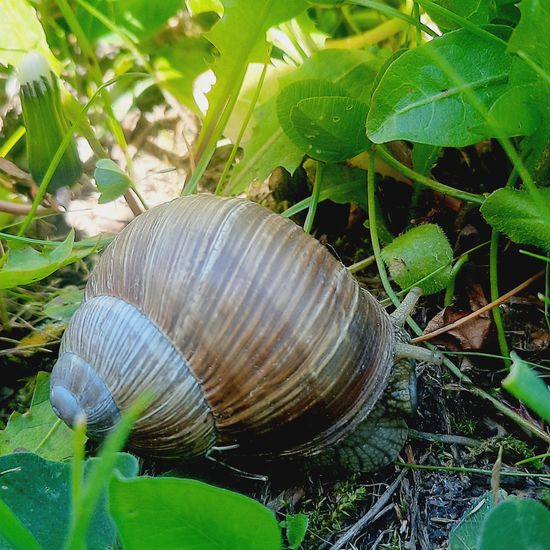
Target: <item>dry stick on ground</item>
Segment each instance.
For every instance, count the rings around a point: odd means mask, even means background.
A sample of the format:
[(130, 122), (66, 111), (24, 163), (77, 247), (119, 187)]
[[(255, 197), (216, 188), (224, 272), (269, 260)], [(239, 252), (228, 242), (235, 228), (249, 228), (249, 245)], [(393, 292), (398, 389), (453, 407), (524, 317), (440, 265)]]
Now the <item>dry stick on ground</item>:
[(347, 542), (360, 533), (362, 529), (368, 525), (386, 505), (389, 500), (398, 487), (407, 472), (403, 470), (392, 483), (379, 499), (360, 520), (355, 523), (342, 537), (340, 537), (332, 548), (335, 550), (342, 548)]
[[(0, 211), (3, 212), (15, 215), (26, 215), (31, 209), (32, 205), (26, 204), (20, 204), (7, 201), (0, 201)], [(56, 212), (54, 208), (39, 207), (37, 211), (37, 215), (43, 215)]]
[(521, 291), (541, 277), (546, 271), (542, 270), (494, 301), (488, 304), (455, 322), (427, 334), (422, 335), (413, 339), (412, 342), (414, 344), (430, 340), (439, 335), (454, 329), (470, 321), (488, 311), (496, 307)]

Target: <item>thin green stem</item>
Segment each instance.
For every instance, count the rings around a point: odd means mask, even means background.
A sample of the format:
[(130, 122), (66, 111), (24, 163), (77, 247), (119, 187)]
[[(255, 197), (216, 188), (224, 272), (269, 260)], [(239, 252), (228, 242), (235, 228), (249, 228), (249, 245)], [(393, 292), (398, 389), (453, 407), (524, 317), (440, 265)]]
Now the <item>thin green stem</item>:
[(5, 330), (7, 331), (11, 328), (11, 323), (5, 301), (5, 294), (2, 292), (0, 292), (0, 322)]
[(351, 265), (347, 268), (350, 273), (355, 273), (367, 268), (368, 267), (374, 263), (375, 263), (376, 259), (375, 259), (374, 255), (372, 255)]
[(83, 481), (83, 473), (86, 437), (85, 433), (86, 429), (86, 419), (84, 416), (76, 420), (73, 433), (73, 454), (71, 480), (72, 499), (71, 501), (73, 506), (80, 501)]
[(31, 452), (36, 453), (50, 440), (53, 435), (59, 428), (62, 424), (62, 420), (58, 418), (50, 429), (44, 437), (39, 443), (33, 450), (34, 451)]
[(422, 185), (440, 193), (446, 195), (468, 202), (481, 205), (485, 200), (483, 196), (471, 193), (454, 188), (427, 177), (411, 169), (396, 159), (383, 147), (379, 147), (377, 150), (380, 156), (388, 164), (412, 180), (417, 182)]
[(527, 458), (515, 463), (516, 466), (518, 466), (529, 463), (539, 460), (544, 460), (548, 458), (550, 458), (550, 453), (544, 453), (538, 455)]
[(388, 16), (399, 18), (420, 29), (430, 36), (437, 38), (438, 34), (430, 28), (414, 19), (414, 18), (384, 3), (374, 0), (349, 0), (349, 3), (367, 7), (378, 11)]
[(420, 9), (418, 3), (415, 1), (413, 1), (412, 17), (419, 23), (415, 27), (415, 35), (416, 47), (420, 46), (422, 42), (422, 38), (420, 24), (421, 24), (420, 13)]
[(400, 305), (400, 301), (390, 284), (381, 256), (381, 251), (378, 234), (376, 219), (375, 182), (375, 161), (377, 149), (373, 147), (369, 155), (367, 178), (367, 193), (368, 209), (369, 227), (372, 247), (380, 277), (383, 286), (388, 296), (396, 307)]
[(459, 258), (455, 263), (452, 268), (450, 276), (450, 280), (445, 292), (444, 303), (445, 307), (449, 306), (453, 301), (456, 279), (460, 271), (463, 267), (469, 260), (469, 254), (462, 254)]
[(10, 136), (4, 143), (0, 148), (0, 157), (6, 157), (11, 150), (17, 143), (25, 134), (26, 130), (24, 126), (19, 126)]
[(312, 228), (319, 200), (322, 178), (323, 180), (324, 163), (320, 161), (317, 162), (315, 178), (313, 188), (312, 199), (310, 203), (306, 219), (303, 228), (305, 232), (309, 234)]
[[(108, 92), (103, 85), (103, 75), (93, 47), (88, 39), (67, 0), (56, 0), (58, 6), (69, 26), (74, 34), (83, 53), (90, 62), (90, 66), (92, 76), (96, 84), (101, 91), (102, 99), (105, 109), (109, 126), (117, 142), (124, 154), (131, 183), (131, 187), (138, 197), (144, 208), (147, 208), (142, 196), (136, 191), (134, 183), (137, 178), (133, 165), (132, 159), (128, 149), (128, 145), (122, 127), (114, 114), (110, 97)], [(78, 1), (86, 10), (88, 5), (85, 2)]]
[(268, 64), (265, 63), (248, 110), (240, 128), (239, 133), (232, 148), (231, 153), (226, 163), (215, 190), (216, 195), (220, 194), (222, 190), (229, 171), (234, 161), (244, 134), (249, 124), (251, 119), (265, 80)]

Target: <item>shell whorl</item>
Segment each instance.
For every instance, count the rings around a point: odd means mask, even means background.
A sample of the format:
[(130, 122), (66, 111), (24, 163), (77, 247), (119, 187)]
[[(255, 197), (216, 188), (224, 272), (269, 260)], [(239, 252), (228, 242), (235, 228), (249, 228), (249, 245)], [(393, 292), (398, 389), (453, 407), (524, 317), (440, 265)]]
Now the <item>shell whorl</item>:
[[(333, 258), (324, 247), (290, 221), (244, 199), (221, 199), (207, 194), (178, 199), (140, 215), (108, 246), (87, 285), (83, 310), (99, 301), (107, 300), (105, 321), (115, 325), (111, 311), (114, 302), (126, 305), (147, 318), (148, 330), (158, 331), (186, 368), (182, 368), (200, 391), (204, 416), (186, 419), (189, 429), (203, 432), (183, 450), (180, 442), (166, 443), (159, 454), (189, 456), (189, 446), (198, 455), (214, 443), (220, 446), (238, 444), (240, 453), (280, 455), (313, 454), (348, 435), (371, 410), (387, 384), (394, 353), (394, 332), (389, 317), (370, 294), (364, 292), (342, 264)], [(132, 393), (139, 388), (134, 379), (144, 377), (141, 387), (156, 386), (160, 375), (150, 376), (148, 368), (132, 366), (121, 360), (120, 344), (131, 336), (120, 331), (118, 341), (109, 346), (109, 368), (100, 368), (102, 379), (121, 410), (128, 404), (127, 392), (120, 387), (129, 380)], [(66, 333), (79, 332), (72, 345), (90, 348), (84, 353), (72, 350), (97, 370), (93, 355), (97, 337), (92, 331), (91, 344), (81, 343), (90, 329), (70, 328), (79, 323), (78, 312)], [(148, 412), (134, 432), (134, 447), (156, 447), (155, 434), (160, 428), (147, 426), (154, 416)], [(187, 409), (198, 407), (199, 401), (175, 400), (169, 383), (162, 395), (173, 409), (165, 418), (185, 417)], [(162, 362), (148, 367), (159, 373)]]

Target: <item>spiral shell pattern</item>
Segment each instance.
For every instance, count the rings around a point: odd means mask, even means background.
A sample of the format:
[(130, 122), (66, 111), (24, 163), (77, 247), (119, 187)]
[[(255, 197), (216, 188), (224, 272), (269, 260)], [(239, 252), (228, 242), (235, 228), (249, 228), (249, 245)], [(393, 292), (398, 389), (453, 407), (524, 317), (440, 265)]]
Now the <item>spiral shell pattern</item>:
[[(386, 386), (394, 355), (395, 337), (390, 318), (371, 295), (361, 289), (349, 271), (317, 241), (292, 222), (242, 198), (222, 199), (207, 194), (181, 198), (148, 211), (130, 223), (104, 252), (87, 285), (84, 304), (71, 322), (62, 344), (62, 353), (76, 354), (98, 374), (117, 408), (122, 411), (141, 390), (153, 390), (156, 400), (135, 427), (130, 444), (146, 453), (167, 456), (194, 456), (205, 454), (211, 446), (239, 445), (237, 452), (248, 455), (312, 455), (344, 438), (367, 416)], [(70, 386), (64, 379), (62, 365), (56, 365), (51, 384)]]

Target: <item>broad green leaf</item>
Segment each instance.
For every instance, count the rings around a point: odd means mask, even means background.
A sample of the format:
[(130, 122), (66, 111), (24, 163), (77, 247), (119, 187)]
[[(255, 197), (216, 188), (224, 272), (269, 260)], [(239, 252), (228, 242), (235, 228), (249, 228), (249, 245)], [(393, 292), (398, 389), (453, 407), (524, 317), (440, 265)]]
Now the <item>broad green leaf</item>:
[(484, 523), (479, 541), (479, 550), (541, 550), (549, 548), (550, 534), (550, 512), (543, 504), (531, 499), (521, 499), (514, 497), (510, 497), (491, 511)]
[(125, 193), (131, 185), (131, 181), (124, 171), (114, 162), (109, 159), (99, 159), (96, 164), (96, 168), (94, 172), (94, 177), (97, 187), (101, 194), (98, 201), (100, 203), (104, 203), (112, 201)]
[(52, 69), (59, 75), (62, 66), (53, 55), (46, 40), (46, 36), (35, 11), (28, 0), (0, 0), (0, 65), (18, 67), (22, 59), (28, 52), (33, 50), (43, 55), (47, 60)]
[(367, 121), (367, 135), (375, 144), (400, 139), (440, 146), (462, 147), (493, 136), (494, 132), (479, 112), (472, 106), (464, 93), (437, 63), (437, 59), (441, 58), (458, 73), (467, 88), (488, 111), (499, 97), (507, 91), (512, 58), (506, 54), (505, 45), (477, 35), (465, 29), (460, 29), (446, 34), (399, 56), (387, 69), (374, 92)]
[(281, 91), (277, 99), (277, 112), (280, 124), (287, 135), (299, 148), (313, 158), (327, 162), (338, 162), (352, 157), (365, 150), (369, 146), (363, 130), (367, 111), (367, 105), (348, 96), (344, 88), (325, 80), (309, 79), (292, 83)]
[(286, 536), (290, 550), (298, 550), (303, 542), (308, 526), (308, 516), (305, 514), (299, 513), (301, 514), (288, 514), (285, 521), (286, 531)]
[(73, 249), (74, 235), (72, 230), (64, 241), (55, 246), (45, 246), (42, 253), (27, 245), (19, 246), (13, 243), (7, 254), (7, 260), (0, 270), (0, 290), (33, 283), (46, 277), (62, 267), (78, 260), (88, 255), (94, 251), (95, 247)]
[(508, 45), (508, 50), (519, 55), (526, 57), (537, 65), (546, 76), (547, 84), (550, 82), (550, 43), (548, 40), (548, 31), (550, 27), (550, 5), (547, 0), (522, 0), (519, 4), (521, 15), (519, 23), (512, 33)]
[[(1, 490), (0, 497), (36, 539), (44, 550), (58, 550), (64, 547), (63, 543), (66, 537), (71, 517), (71, 465), (66, 463), (48, 461), (32, 453), (17, 453), (0, 457)], [(94, 513), (87, 539), (87, 548), (102, 549), (112, 548), (115, 543), (116, 532), (113, 524), (107, 513), (106, 498), (104, 494)], [(137, 476), (138, 468), (137, 460), (132, 455), (120, 453), (117, 458), (117, 468), (123, 476)], [(12, 550), (13, 546), (0, 534), (0, 550)], [(90, 466), (96, 459), (88, 459), (85, 465), (85, 476)]]
[[(254, 115), (255, 126), (251, 138), (244, 146), (244, 156), (234, 169), (230, 182), (228, 193), (233, 194), (241, 193), (254, 178), (264, 180), (275, 167), (282, 166), (292, 174), (303, 158), (304, 151), (293, 143), (280, 126), (276, 111), (276, 98), (271, 98), (256, 109)], [(372, 85), (378, 69), (386, 56), (382, 51), (376, 56), (368, 52), (351, 50), (323, 50), (316, 52), (297, 69), (279, 79), (279, 88), (298, 81), (308, 79), (318, 79), (327, 80), (346, 90), (345, 94), (363, 102), (368, 103), (372, 89)]]
[[(478, 540), (483, 523), (488, 514), (494, 507), (492, 492), (487, 491), (478, 497), (451, 531), (449, 542), (450, 550), (478, 550)], [(501, 489), (499, 495), (501, 500), (507, 496), (507, 493)]]
[(125, 550), (134, 550), (148, 548), (174, 548), (184, 549), (211, 548), (276, 550), (281, 548), (281, 534), (276, 520), (272, 512), (248, 497), (194, 480), (171, 478), (151, 478), (144, 477), (133, 480), (112, 479), (109, 492), (109, 510), (115, 522)]
[(545, 209), (550, 205), (550, 188), (539, 188), (538, 192), (541, 197), (541, 202), (533, 199), (531, 193), (524, 189), (519, 190), (508, 188), (502, 188), (492, 193), (485, 201), (481, 207), (481, 212), (489, 224), (499, 231), (505, 234), (513, 241), (519, 243), (536, 245), (550, 252), (550, 221)]
[(445, 288), (449, 283), (451, 276), (453, 253), (450, 245), (444, 233), (440, 227), (434, 224), (425, 224), (411, 229), (393, 240), (390, 244), (383, 249), (381, 255), (383, 260), (388, 267), (390, 274), (400, 287), (404, 289), (413, 286), (419, 286), (427, 294), (433, 294)]
[[(170, 17), (176, 15), (177, 11), (183, 7), (183, 0), (163, 0), (159, 2), (152, 2), (148, 0), (86, 0), (91, 6), (111, 20), (116, 26), (130, 34), (139, 41), (143, 40), (151, 36), (164, 26)], [(88, 38), (93, 41), (110, 34), (110, 30), (88, 11), (77, 3), (75, 10), (75, 14)]]
[(49, 374), (40, 371), (36, 378), (36, 386), (29, 411), (23, 414), (16, 412), (12, 413), (5, 428), (0, 434), (0, 456), (22, 450), (33, 452), (46, 459), (59, 461), (64, 460), (72, 456), (72, 431), (55, 415), (49, 401)]
[[(490, 23), (493, 14), (495, 10), (494, 2), (486, 0), (433, 0), (434, 3), (474, 23), (481, 25)], [(442, 29), (454, 29), (460, 26), (456, 23), (449, 20), (443, 15), (429, 9), (429, 7), (425, 7), (426, 11), (434, 22)]]
[(501, 382), (504, 388), (543, 418), (546, 422), (550, 423), (550, 389), (542, 379), (514, 352), (511, 352), (512, 366), (509, 375)]
[(364, 127), (368, 109), (367, 105), (349, 97), (314, 97), (301, 100), (291, 108), (290, 119), (293, 128), (299, 136), (299, 141), (310, 157), (326, 162), (338, 162), (351, 158), (364, 151), (369, 147), (369, 141), (365, 138)]

